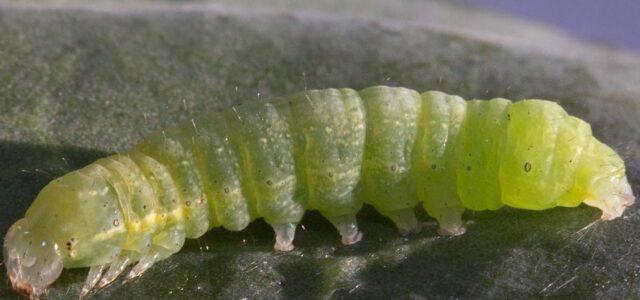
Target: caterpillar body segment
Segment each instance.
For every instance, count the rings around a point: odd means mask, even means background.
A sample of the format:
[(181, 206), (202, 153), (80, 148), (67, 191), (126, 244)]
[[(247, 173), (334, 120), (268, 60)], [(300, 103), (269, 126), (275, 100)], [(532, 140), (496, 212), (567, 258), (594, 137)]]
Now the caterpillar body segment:
[(105, 287), (134, 263), (126, 279), (141, 275), (157, 261), (179, 251), (186, 238), (197, 238), (215, 226), (238, 232), (254, 220), (261, 217), (275, 229), (275, 250), (292, 250), (296, 227), (306, 210), (317, 210), (337, 228), (344, 244), (353, 244), (362, 239), (355, 217), (363, 203), (368, 203), (393, 221), (402, 233), (417, 232), (421, 228), (413, 210), (419, 203), (438, 221), (440, 234), (454, 235), (464, 233), (463, 210), (494, 210), (504, 206), (538, 210), (561, 206), (576, 206), (583, 202), (603, 211), (602, 220), (616, 219), (635, 200), (626, 178), (624, 163), (614, 151), (594, 138), (587, 123), (569, 115), (558, 104), (542, 100), (525, 100), (513, 103), (505, 99), (463, 101), (460, 97), (432, 91), (421, 94), (409, 89), (376, 86), (358, 92), (347, 88), (305, 91), (284, 99), (241, 106), (155, 134), (126, 152), (101, 159), (86, 167), (54, 180), (41, 191), (25, 216), (13, 225), (5, 237), (4, 258), (9, 276), (16, 291), (37, 297), (58, 277), (63, 268), (91, 267), (80, 296), (88, 295), (95, 287)]
[(403, 234), (419, 231), (420, 226), (415, 216), (414, 209), (419, 200), (416, 196), (415, 174), (412, 154), (417, 141), (418, 127), (421, 116), (422, 99), (418, 93), (412, 90), (402, 88), (386, 89), (372, 87), (360, 91), (365, 103), (367, 119), (367, 137), (365, 145), (363, 171), (363, 177), (366, 193), (366, 202), (372, 205), (382, 214), (390, 218)]
[(459, 145), (458, 141), (463, 122), (466, 116), (467, 104), (462, 98), (432, 91), (421, 95), (423, 101), (422, 108), (422, 117), (418, 133), (418, 142), (413, 152), (413, 156), (416, 178), (416, 187), (417, 197), (429, 215), (437, 219), (439, 226), (439, 233), (445, 235), (456, 235), (464, 233), (464, 226), (461, 218), (465, 207), (458, 196), (457, 187), (457, 170)]
[(151, 241), (151, 245), (155, 253), (159, 253), (159, 258), (165, 258), (181, 249), (186, 238), (185, 227), (183, 220), (183, 207), (179, 201), (180, 197), (170, 173), (167, 167), (150, 157), (142, 154), (138, 152), (132, 151), (129, 156), (135, 162), (142, 172), (154, 191), (157, 202), (155, 213), (155, 218), (158, 230), (153, 235)]
[(299, 163), (301, 197), (306, 197), (307, 209), (316, 209), (337, 228), (341, 235), (343, 244), (353, 244), (363, 238), (357, 227), (355, 216), (363, 204), (361, 176), (366, 132), (365, 108), (362, 100), (356, 91), (349, 89), (327, 89), (302, 92), (295, 95), (287, 102), (281, 102), (281, 106), (289, 106), (290, 122), (296, 142), (296, 156)]
[(458, 158), (456, 166), (456, 183), (458, 195), (465, 207), (474, 210), (495, 210), (502, 207), (500, 182), (497, 180), (502, 157), (500, 152), (506, 140), (507, 122), (507, 107), (512, 103), (505, 99), (498, 98), (487, 101), (473, 100), (467, 102), (467, 111), (458, 143), (459, 150), (457, 154)]
[(198, 172), (196, 167), (197, 163), (194, 152), (195, 148), (193, 143), (184, 143), (181, 138), (182, 132), (178, 129), (174, 129), (169, 131), (154, 135), (144, 140), (132, 149), (132, 152), (138, 152), (142, 155), (150, 157), (166, 167), (168, 174), (172, 179), (173, 186), (169, 187), (163, 187), (164, 190), (175, 189), (176, 199), (171, 199), (180, 204), (185, 227), (185, 234), (187, 238), (197, 238), (204, 234), (209, 228), (209, 208), (207, 199), (202, 187), (202, 175)]
[(295, 171), (294, 144), (290, 134), (289, 126), (283, 114), (271, 103), (259, 103), (261, 104), (238, 107), (231, 113), (226, 113), (224, 117), (231, 133), (231, 141), (240, 161), (243, 185), (243, 189), (248, 194), (250, 213), (253, 218), (261, 217), (275, 228), (277, 234), (275, 248), (279, 250), (291, 250), (295, 227), (305, 212), (301, 197), (294, 197), (298, 185)]
[[(565, 120), (568, 116), (560, 106), (551, 102), (533, 106), (513, 106), (509, 108), (507, 117), (511, 118), (507, 132), (507, 143), (502, 149), (504, 157), (501, 161), (499, 181), (503, 191), (502, 202), (511, 206), (529, 209), (543, 209), (558, 206), (558, 198), (564, 194), (567, 188), (573, 185), (571, 181), (575, 178), (575, 166), (578, 162), (577, 157), (585, 144), (575, 143), (592, 134), (589, 127), (574, 126), (572, 120)], [(537, 126), (528, 125), (523, 120), (529, 120)]]

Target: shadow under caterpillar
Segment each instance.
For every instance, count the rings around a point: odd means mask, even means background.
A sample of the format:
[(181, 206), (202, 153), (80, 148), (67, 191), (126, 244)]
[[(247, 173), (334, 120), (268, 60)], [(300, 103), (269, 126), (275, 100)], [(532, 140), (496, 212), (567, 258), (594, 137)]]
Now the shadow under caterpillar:
[(618, 218), (635, 199), (626, 178), (624, 162), (612, 149), (594, 138), (587, 123), (566, 113), (557, 103), (543, 100), (524, 100), (514, 103), (505, 99), (463, 101), (460, 97), (433, 91), (420, 94), (410, 89), (378, 86), (358, 91), (350, 89), (311, 90), (269, 102), (245, 105), (158, 133), (143, 140), (129, 151), (104, 158), (52, 181), (39, 194), (22, 219), (13, 224), (5, 237), (4, 259), (14, 290), (34, 298), (40, 297), (65, 268), (91, 267), (80, 296), (84, 297), (97, 288), (110, 284), (130, 265), (135, 264), (125, 278), (130, 279), (141, 275), (155, 263), (180, 250), (186, 238), (197, 238), (216, 226), (233, 231), (243, 230), (253, 219), (262, 218), (275, 230), (275, 250), (292, 251), (296, 226), (307, 210), (317, 210), (336, 227), (345, 246), (362, 240), (355, 216), (365, 202), (394, 222), (402, 234), (414, 233), (422, 228), (413, 211), (419, 203), (438, 222), (440, 235), (457, 235), (465, 232), (462, 214), (464, 210), (495, 210), (505, 205), (522, 209), (541, 210), (559, 206), (574, 207), (584, 203), (602, 210), (602, 221)]

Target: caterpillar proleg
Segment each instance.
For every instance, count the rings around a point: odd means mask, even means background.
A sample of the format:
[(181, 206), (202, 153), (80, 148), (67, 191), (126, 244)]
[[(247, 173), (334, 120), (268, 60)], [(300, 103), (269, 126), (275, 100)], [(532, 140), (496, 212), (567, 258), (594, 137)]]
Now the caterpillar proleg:
[(434, 91), (420, 93), (406, 88), (375, 86), (359, 91), (348, 89), (309, 90), (282, 99), (245, 105), (158, 133), (145, 139), (128, 151), (104, 158), (52, 181), (38, 195), (23, 217), (10, 228), (4, 240), (4, 259), (8, 274), (15, 290), (33, 297), (40, 296), (65, 268), (90, 268), (81, 297), (112, 282), (131, 265), (127, 278), (140, 276), (155, 263), (179, 251), (186, 238), (197, 238), (216, 226), (233, 231), (243, 230), (252, 220), (262, 218), (275, 229), (275, 250), (286, 251), (292, 250), (296, 227), (307, 210), (316, 210), (335, 226), (344, 245), (356, 243), (363, 238), (356, 221), (356, 214), (365, 202), (393, 221), (401, 233), (419, 232), (421, 223), (413, 211), (421, 204), (428, 214), (438, 221), (440, 235), (458, 235), (466, 231), (462, 217), (464, 210), (495, 210), (505, 206), (533, 210), (549, 209), (557, 206), (574, 207), (584, 203), (602, 210), (602, 221), (618, 218), (635, 199), (626, 177), (624, 162), (613, 150), (593, 137), (589, 124), (568, 114), (555, 102), (531, 99), (514, 102), (504, 99), (465, 101), (460, 97)]

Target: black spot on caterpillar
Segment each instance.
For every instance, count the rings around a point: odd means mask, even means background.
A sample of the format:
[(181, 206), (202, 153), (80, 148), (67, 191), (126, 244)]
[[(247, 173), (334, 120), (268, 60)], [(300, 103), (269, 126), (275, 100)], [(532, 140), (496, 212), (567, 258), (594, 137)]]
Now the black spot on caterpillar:
[(262, 218), (273, 227), (276, 235), (275, 250), (292, 250), (296, 226), (306, 210), (317, 210), (337, 228), (344, 244), (353, 244), (363, 238), (354, 217), (364, 203), (368, 203), (394, 222), (402, 233), (418, 232), (421, 228), (413, 210), (419, 203), (439, 222), (439, 234), (455, 235), (464, 233), (463, 210), (495, 210), (505, 205), (518, 208), (540, 210), (560, 206), (574, 207), (583, 203), (602, 209), (602, 220), (617, 219), (635, 199), (628, 184), (622, 159), (610, 148), (594, 138), (588, 123), (568, 115), (557, 103), (541, 100), (523, 100), (515, 103), (502, 99), (464, 101), (461, 97), (431, 91), (421, 94), (409, 89), (376, 86), (358, 92), (350, 89), (333, 89), (305, 91), (283, 100), (245, 105), (155, 134), (124, 153), (104, 158), (53, 181), (42, 190), (23, 218), (13, 224), (4, 241), (4, 259), (11, 282), (17, 291), (37, 297), (67, 268), (92, 266), (80, 296), (113, 282), (129, 265), (136, 263), (126, 278), (140, 276), (156, 262), (180, 250), (186, 238), (197, 238), (215, 226), (234, 231), (243, 230), (253, 219)]

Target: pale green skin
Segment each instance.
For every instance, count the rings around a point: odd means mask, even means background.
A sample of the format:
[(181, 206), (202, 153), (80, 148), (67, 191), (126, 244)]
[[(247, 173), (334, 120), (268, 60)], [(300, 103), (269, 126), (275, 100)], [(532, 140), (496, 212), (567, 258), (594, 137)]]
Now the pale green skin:
[[(133, 262), (153, 250), (164, 259), (181, 248), (185, 238), (197, 238), (215, 226), (235, 231), (244, 229), (252, 219), (263, 218), (271, 225), (298, 223), (306, 210), (317, 210), (335, 224), (346, 218), (353, 218), (365, 202), (372, 205), (382, 214), (392, 219), (402, 231), (413, 231), (416, 225), (413, 209), (420, 203), (439, 223), (443, 233), (460, 233), (464, 226), (461, 216), (464, 210), (494, 210), (506, 205), (519, 208), (538, 210), (561, 206), (573, 207), (583, 202), (601, 209), (606, 219), (618, 217), (633, 198), (627, 188), (624, 163), (614, 151), (593, 138), (589, 124), (569, 115), (556, 103), (542, 100), (525, 100), (513, 103), (505, 99), (463, 101), (460, 97), (437, 92), (418, 93), (410, 89), (376, 86), (357, 92), (350, 89), (311, 90), (271, 102), (242, 105), (220, 114), (159, 133), (144, 140), (128, 152), (108, 157), (53, 181), (43, 189), (25, 215), (31, 231), (56, 242), (65, 268), (110, 264), (117, 256), (127, 255)], [(627, 191), (631, 198), (619, 199), (616, 195)]]

